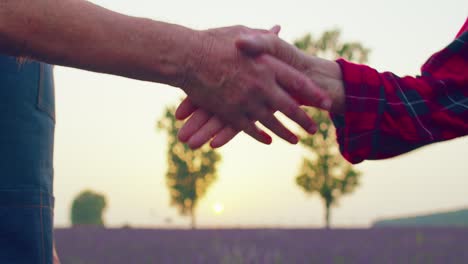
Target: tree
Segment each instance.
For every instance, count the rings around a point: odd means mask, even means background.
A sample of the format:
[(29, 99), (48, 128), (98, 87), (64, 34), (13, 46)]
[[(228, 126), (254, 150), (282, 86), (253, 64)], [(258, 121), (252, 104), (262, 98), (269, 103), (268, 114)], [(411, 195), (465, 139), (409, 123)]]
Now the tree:
[(71, 213), (71, 221), (73, 226), (82, 225), (104, 226), (103, 218), (102, 218), (104, 210), (106, 207), (106, 200), (104, 196), (90, 190), (85, 190), (80, 193), (74, 200), (72, 204)]
[(158, 123), (158, 128), (167, 132), (168, 138), (168, 149), (167, 153), (168, 165), (168, 170), (166, 174), (166, 183), (170, 190), (171, 205), (176, 206), (181, 215), (190, 216), (192, 229), (196, 228), (196, 207), (200, 199), (205, 195), (208, 188), (217, 178), (217, 165), (221, 158), (217, 152), (206, 145), (196, 150), (192, 150), (188, 146), (177, 139), (177, 134), (184, 122), (175, 119), (175, 107), (167, 107), (163, 117)]
[[(319, 125), (316, 135), (303, 135), (300, 141), (301, 145), (311, 152), (311, 158), (304, 158), (302, 167), (300, 172), (296, 179), (296, 183), (308, 194), (318, 193), (323, 201), (325, 210), (325, 224), (327, 229), (330, 228), (330, 211), (332, 206), (337, 204), (338, 199), (342, 196), (352, 192), (357, 187), (359, 182), (360, 172), (356, 171), (340, 154), (336, 139), (335, 131), (332, 126), (332, 123), (326, 112), (312, 108), (306, 108), (307, 112)], [(343, 43), (340, 40), (340, 30), (325, 31), (320, 38), (315, 39), (309, 34), (298, 40), (294, 43), (296, 47), (312, 55), (317, 55), (323, 58), (334, 59), (341, 57), (361, 63), (366, 62), (370, 51), (357, 42)]]

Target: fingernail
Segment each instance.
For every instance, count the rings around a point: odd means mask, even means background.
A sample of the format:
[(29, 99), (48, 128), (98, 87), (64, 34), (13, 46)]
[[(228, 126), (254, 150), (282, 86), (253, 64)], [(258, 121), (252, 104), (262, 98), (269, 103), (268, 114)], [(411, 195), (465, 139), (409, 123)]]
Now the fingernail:
[(298, 137), (294, 135), (293, 137), (292, 135), (289, 141), (291, 144), (297, 144), (298, 142)]
[(264, 143), (269, 145), (270, 144), (272, 143), (272, 139), (271, 136), (266, 133), (267, 132), (261, 131), (261, 133), (265, 141), (264, 142)]
[(186, 136), (183, 134), (182, 134), (179, 132), (177, 136), (179, 141), (180, 141), (184, 143), (186, 143), (187, 139), (188, 139), (187, 136)]
[(330, 110), (332, 103), (333, 102), (329, 99), (325, 99), (321, 104), (322, 105), (320, 105), (322, 109), (327, 110), (327, 111)]
[(317, 126), (315, 125), (313, 125), (309, 127), (307, 131), (311, 134), (313, 134), (317, 132)]

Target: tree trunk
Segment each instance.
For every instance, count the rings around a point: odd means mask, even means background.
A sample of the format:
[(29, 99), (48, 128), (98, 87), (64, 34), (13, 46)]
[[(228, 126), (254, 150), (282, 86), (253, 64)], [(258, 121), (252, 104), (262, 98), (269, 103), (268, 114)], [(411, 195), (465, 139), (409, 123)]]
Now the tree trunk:
[(330, 229), (330, 204), (328, 203), (326, 203), (325, 208), (325, 226), (327, 230)]
[(191, 222), (191, 229), (196, 229), (196, 218), (195, 213), (193, 207), (190, 212)]

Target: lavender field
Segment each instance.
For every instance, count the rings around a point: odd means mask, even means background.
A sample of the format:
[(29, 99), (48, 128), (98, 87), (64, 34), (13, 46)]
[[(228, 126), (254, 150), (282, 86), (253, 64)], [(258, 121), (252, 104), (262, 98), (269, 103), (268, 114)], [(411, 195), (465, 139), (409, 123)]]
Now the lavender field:
[(316, 229), (218, 229), (190, 230), (142, 229), (129, 229), (73, 228), (71, 229), (57, 229), (55, 235), (59, 254), (63, 264), (147, 264), (151, 263), (172, 264), (184, 263), (205, 264), (240, 264), (269, 263), (274, 264), (285, 263), (289, 264), (316, 263), (425, 263), (468, 263), (468, 229), (456, 228), (393, 228), (324, 230)]

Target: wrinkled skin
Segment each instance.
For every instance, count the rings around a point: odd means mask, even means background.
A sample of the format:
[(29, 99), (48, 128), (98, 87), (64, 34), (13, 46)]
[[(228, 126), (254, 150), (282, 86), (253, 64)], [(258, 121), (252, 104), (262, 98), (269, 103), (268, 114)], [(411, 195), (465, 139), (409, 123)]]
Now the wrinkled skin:
[[(276, 72), (276, 78), (298, 104), (316, 107), (337, 112), (341, 112), (342, 96), (343, 90), (340, 70), (336, 63), (307, 55), (271, 34), (255, 35), (254, 39), (249, 36), (243, 38), (237, 42), (237, 46), (244, 54), (256, 57), (256, 62)], [(192, 148), (197, 148), (211, 140), (211, 147), (217, 148), (227, 143), (241, 131), (225, 122), (218, 116), (196, 107), (189, 96), (179, 106), (176, 113), (176, 117), (181, 120), (191, 116), (179, 132), (179, 140), (186, 143)], [(278, 135), (287, 135), (287, 130), (276, 130)]]
[[(280, 137), (293, 144), (297, 143), (298, 138), (273, 115), (277, 111), (281, 112), (310, 133), (314, 133), (317, 128), (309, 116), (300, 108), (300, 104), (294, 99), (293, 94), (303, 97), (303, 93), (310, 91), (303, 88), (310, 85), (308, 79), (299, 72), (281, 61), (276, 60), (274, 65), (270, 64), (271, 59), (263, 55), (253, 56), (239, 51), (235, 44), (238, 38), (246, 35), (265, 34), (274, 36), (274, 32), (250, 29), (240, 26), (212, 29), (200, 32), (198, 36), (203, 44), (197, 59), (188, 63), (188, 73), (182, 85), (182, 89), (188, 94), (193, 109), (199, 106), (204, 110), (204, 114), (196, 115), (200, 122), (204, 123), (213, 115), (222, 122), (228, 124), (234, 131), (244, 131), (259, 141), (267, 144), (271, 142), (271, 137), (254, 125), (257, 120)], [(287, 75), (282, 73), (291, 72)]]

